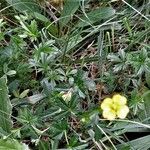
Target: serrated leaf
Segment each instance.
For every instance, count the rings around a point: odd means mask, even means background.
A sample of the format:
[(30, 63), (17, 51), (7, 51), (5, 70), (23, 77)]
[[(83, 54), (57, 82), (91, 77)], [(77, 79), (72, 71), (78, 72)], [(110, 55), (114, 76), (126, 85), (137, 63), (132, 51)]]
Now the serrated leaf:
[(74, 69), (70, 71), (69, 74), (69, 75), (73, 75), (77, 73), (77, 69)]
[(107, 60), (108, 59), (112, 62), (122, 62), (120, 58), (116, 55), (112, 54), (110, 54), (107, 56)]
[(121, 71), (123, 68), (124, 67), (123, 64), (119, 63), (120, 64), (116, 64), (113, 69), (115, 73), (116, 72)]
[(8, 89), (6, 83), (7, 83), (6, 78), (0, 78), (0, 127), (5, 131), (9, 133), (12, 126), (11, 118), (11, 114), (12, 110), (10, 109), (12, 109), (11, 104), (8, 93)]

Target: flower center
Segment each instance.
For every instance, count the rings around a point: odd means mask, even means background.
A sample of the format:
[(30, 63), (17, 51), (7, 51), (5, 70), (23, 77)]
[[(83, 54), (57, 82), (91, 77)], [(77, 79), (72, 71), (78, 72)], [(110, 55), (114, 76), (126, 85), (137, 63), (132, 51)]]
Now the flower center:
[(119, 106), (115, 103), (114, 103), (109, 107), (112, 107), (110, 108), (116, 112), (119, 108)]

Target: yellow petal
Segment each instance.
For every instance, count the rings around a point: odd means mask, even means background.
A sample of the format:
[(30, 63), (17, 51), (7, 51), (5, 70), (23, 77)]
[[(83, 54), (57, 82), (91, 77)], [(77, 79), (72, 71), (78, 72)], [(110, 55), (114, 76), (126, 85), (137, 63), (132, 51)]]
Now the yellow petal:
[(114, 111), (110, 109), (111, 110), (104, 110), (103, 113), (103, 117), (109, 120), (114, 120), (116, 118), (116, 114), (115, 111)]
[(114, 95), (112, 99), (113, 99), (113, 102), (119, 105), (124, 105), (128, 102), (127, 101), (126, 97), (122, 96), (118, 94), (116, 95)]
[(123, 119), (125, 119), (127, 115), (129, 112), (129, 108), (125, 105), (121, 107), (120, 108), (117, 112), (117, 114), (118, 118)]
[(103, 109), (109, 109), (113, 103), (112, 99), (110, 98), (105, 98), (101, 105), (101, 109), (105, 110)]

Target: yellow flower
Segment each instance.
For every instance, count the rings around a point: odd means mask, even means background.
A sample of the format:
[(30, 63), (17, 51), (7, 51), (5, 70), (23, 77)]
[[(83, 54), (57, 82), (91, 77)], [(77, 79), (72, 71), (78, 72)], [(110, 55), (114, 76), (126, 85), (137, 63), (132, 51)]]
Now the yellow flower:
[(125, 97), (118, 94), (115, 95), (111, 98), (105, 98), (101, 105), (101, 109), (103, 110), (103, 114), (102, 112), (103, 117), (109, 120), (115, 120), (113, 119), (118, 118), (122, 119), (126, 118), (127, 114), (129, 113), (129, 109), (127, 105), (126, 106), (127, 102), (127, 99)]

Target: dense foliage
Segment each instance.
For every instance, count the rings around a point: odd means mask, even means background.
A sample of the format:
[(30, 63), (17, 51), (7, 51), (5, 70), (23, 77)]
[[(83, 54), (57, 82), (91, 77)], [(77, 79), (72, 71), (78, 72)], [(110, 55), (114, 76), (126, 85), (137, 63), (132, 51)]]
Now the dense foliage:
[(82, 150), (86, 149), (97, 150), (146, 150), (150, 149), (150, 64), (150, 47), (149, 43), (150, 39), (150, 4), (149, 0), (1, 0), (0, 3), (0, 150), (9, 150), (13, 149), (20, 150), (55, 150), (59, 149)]

